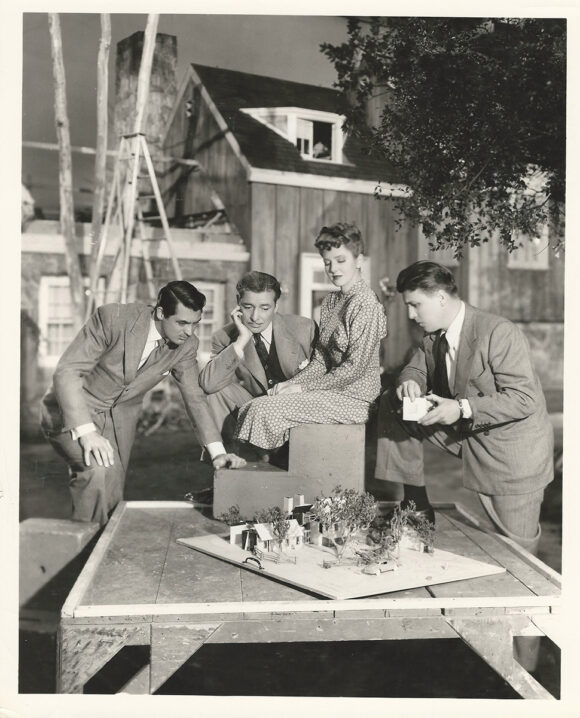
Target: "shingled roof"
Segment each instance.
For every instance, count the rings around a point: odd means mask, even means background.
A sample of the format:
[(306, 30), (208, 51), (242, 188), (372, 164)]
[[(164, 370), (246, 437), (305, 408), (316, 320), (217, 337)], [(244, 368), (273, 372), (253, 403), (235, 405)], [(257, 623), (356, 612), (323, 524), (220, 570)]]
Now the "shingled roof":
[(397, 173), (389, 163), (368, 157), (357, 140), (349, 135), (343, 148), (345, 164), (328, 163), (303, 159), (295, 145), (241, 110), (249, 108), (278, 107), (296, 107), (340, 114), (340, 93), (332, 89), (274, 78), (194, 64), (193, 68), (198, 75), (213, 101), (237, 140), (244, 155), (252, 167), (275, 170), (345, 178), (387, 182), (398, 182)]

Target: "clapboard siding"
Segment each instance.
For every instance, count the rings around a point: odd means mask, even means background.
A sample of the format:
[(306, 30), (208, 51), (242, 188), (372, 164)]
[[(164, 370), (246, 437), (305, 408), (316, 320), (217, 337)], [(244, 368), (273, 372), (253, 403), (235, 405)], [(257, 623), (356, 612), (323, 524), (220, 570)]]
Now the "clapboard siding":
[[(392, 203), (365, 194), (255, 183), (252, 186), (252, 233), (251, 256), (252, 268), (272, 273), (282, 281), (285, 292), (281, 305), (282, 312), (299, 312), (299, 265), (301, 252), (315, 252), (314, 241), (321, 227), (340, 221), (354, 222), (359, 226), (367, 245), (367, 253), (371, 259), (371, 285), (380, 297), (379, 280), (389, 276), (389, 284), (394, 285), (399, 271), (417, 258), (417, 230), (405, 223), (400, 230), (396, 229)], [(410, 345), (409, 323), (401, 300), (398, 295), (387, 305), (389, 335), (383, 343), (383, 365), (388, 369), (400, 364)]]
[[(201, 164), (202, 170), (195, 172), (184, 166), (175, 164), (167, 168), (163, 183), (164, 194), (167, 198), (168, 214), (172, 217), (213, 209), (212, 190), (221, 199), (225, 206), (229, 218), (248, 245), (251, 237), (251, 215), (249, 186), (245, 169), (199, 92), (191, 81), (181, 99), (166, 137), (164, 148), (167, 155), (195, 159)], [(187, 119), (185, 102), (193, 98), (192, 116)], [(178, 196), (182, 198), (180, 208), (177, 202)], [(180, 181), (183, 185), (178, 189)]]

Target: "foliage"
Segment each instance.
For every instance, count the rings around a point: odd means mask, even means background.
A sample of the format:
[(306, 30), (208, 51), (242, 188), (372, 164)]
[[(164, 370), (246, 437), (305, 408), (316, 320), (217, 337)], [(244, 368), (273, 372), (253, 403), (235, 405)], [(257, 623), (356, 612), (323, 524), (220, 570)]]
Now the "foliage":
[(225, 522), (228, 526), (233, 526), (238, 525), (247, 521), (241, 517), (239, 507), (238, 505), (232, 505), (227, 511), (221, 514), (217, 517), (219, 521)]
[[(411, 190), (410, 196), (393, 199), (395, 205), (412, 223), (420, 223), (433, 248), (453, 248), (459, 257), (465, 245), (478, 246), (496, 232), (509, 251), (518, 246), (517, 233), (539, 238), (542, 224), (551, 221), (555, 235), (563, 235), (565, 176), (566, 23), (563, 19), (425, 18), (375, 18), (363, 27), (356, 19), (349, 20), (349, 39), (341, 45), (322, 44), (322, 49), (336, 67), (346, 118), (346, 129), (360, 138), (369, 154), (388, 160)], [(368, 99), (381, 102), (383, 108), (377, 126), (368, 126)], [(379, 183), (376, 196), (384, 196)]]
[(331, 493), (330, 497), (320, 496), (313, 505), (311, 511), (322, 526), (323, 532), (335, 546), (338, 558), (340, 559), (347, 545), (355, 534), (368, 527), (376, 516), (377, 506), (373, 496), (367, 492), (361, 493), (353, 489), (343, 489), (338, 485)]
[(288, 534), (290, 525), (284, 512), (277, 506), (266, 509), (261, 509), (256, 515), (255, 522), (258, 523), (270, 524), (272, 531), (280, 546)]

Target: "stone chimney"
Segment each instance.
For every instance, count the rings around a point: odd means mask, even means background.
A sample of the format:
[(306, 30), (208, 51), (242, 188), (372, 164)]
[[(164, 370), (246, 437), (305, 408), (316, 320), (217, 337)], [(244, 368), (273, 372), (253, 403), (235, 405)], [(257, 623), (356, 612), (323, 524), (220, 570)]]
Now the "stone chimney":
[[(176, 99), (177, 89), (176, 73), (177, 57), (177, 37), (166, 34), (157, 34), (153, 60), (146, 116), (142, 129), (146, 136), (150, 152), (153, 156), (161, 153), (161, 138)], [(132, 132), (135, 116), (138, 78), (144, 40), (144, 31), (139, 31), (122, 40), (117, 44), (116, 67), (116, 88), (114, 129), (117, 137)]]

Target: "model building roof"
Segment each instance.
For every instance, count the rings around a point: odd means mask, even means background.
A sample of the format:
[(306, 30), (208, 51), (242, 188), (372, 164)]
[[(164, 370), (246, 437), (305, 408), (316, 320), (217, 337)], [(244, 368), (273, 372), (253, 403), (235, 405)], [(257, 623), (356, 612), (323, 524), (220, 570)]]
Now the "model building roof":
[(230, 70), (193, 64), (193, 67), (240, 146), (241, 150), (251, 166), (258, 168), (373, 181), (399, 182), (396, 170), (386, 161), (369, 157), (358, 140), (349, 134), (343, 148), (344, 163), (337, 163), (304, 159), (295, 145), (257, 119), (241, 111), (245, 109), (289, 107), (332, 113), (341, 114), (341, 97), (339, 92), (333, 89)]

